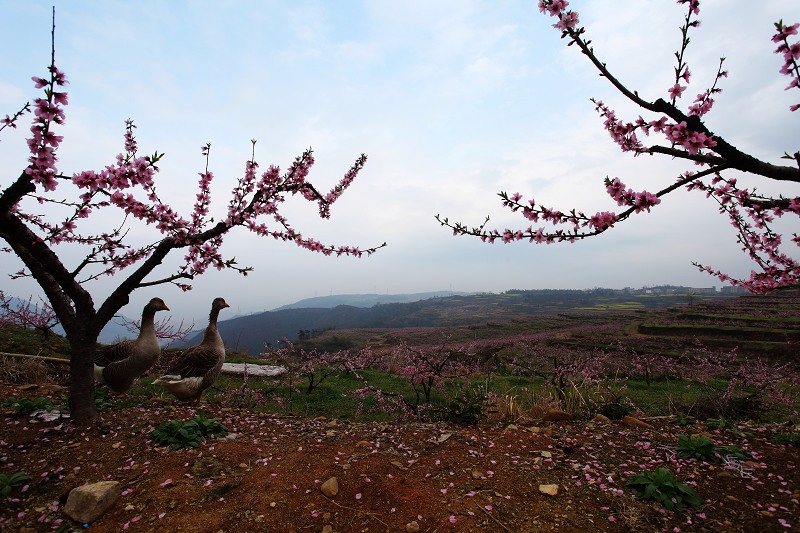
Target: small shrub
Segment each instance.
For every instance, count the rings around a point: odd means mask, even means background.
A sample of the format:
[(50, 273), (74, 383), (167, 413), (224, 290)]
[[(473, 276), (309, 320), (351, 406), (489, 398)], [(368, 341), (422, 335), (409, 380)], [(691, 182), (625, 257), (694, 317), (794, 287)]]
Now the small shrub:
[(47, 398), (39, 398), (32, 400), (26, 397), (12, 397), (5, 400), (2, 405), (6, 406), (10, 406), (14, 414), (24, 416), (40, 410), (49, 411), (53, 410), (53, 405), (51, 400)]
[(647, 471), (633, 476), (626, 484), (626, 488), (633, 490), (638, 498), (645, 500), (653, 500), (669, 510), (682, 509), (684, 503), (696, 508), (701, 505), (701, 501), (694, 489), (683, 483), (679, 483), (673, 474), (665, 468), (659, 468), (652, 472)]
[(712, 440), (705, 436), (695, 436), (679, 435), (677, 448), (678, 456), (682, 458), (693, 458), (707, 461), (714, 460), (716, 456), (716, 449)]
[(444, 417), (448, 421), (461, 425), (475, 425), (487, 417), (487, 413), (483, 412), (487, 400), (487, 396), (483, 388), (479, 386), (475, 387), (464, 386), (459, 394), (450, 399), (447, 404)]
[(199, 411), (194, 420), (185, 421), (173, 420), (160, 425), (152, 431), (150, 435), (155, 441), (171, 450), (181, 449), (191, 447), (197, 449), (205, 438), (224, 436), (228, 433), (227, 428), (215, 418), (205, 418), (203, 411)]
[(4, 474), (0, 474), (0, 496), (9, 498), (13, 492), (22, 487), (31, 479), (28, 475), (23, 472), (17, 472), (10, 475)]

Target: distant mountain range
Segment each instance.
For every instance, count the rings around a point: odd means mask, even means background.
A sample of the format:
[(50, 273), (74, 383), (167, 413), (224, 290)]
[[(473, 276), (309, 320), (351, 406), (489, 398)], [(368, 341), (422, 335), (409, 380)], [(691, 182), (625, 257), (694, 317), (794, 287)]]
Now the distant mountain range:
[(323, 308), (328, 309), (343, 305), (365, 308), (388, 303), (408, 303), (432, 298), (452, 296), (463, 296), (471, 293), (447, 291), (439, 291), (437, 292), (429, 292), (406, 294), (354, 294), (334, 295), (309, 298), (273, 309), (273, 312), (289, 309), (308, 308)]
[[(344, 295), (313, 298), (274, 310), (218, 322), (220, 333), (228, 349), (256, 355), (264, 351), (266, 346), (277, 346), (281, 341), (313, 336), (327, 329), (424, 327), (445, 327), (476, 324), (538, 314), (555, 314), (567, 311), (633, 311), (637, 309), (670, 307), (693, 300), (726, 297), (718, 293), (697, 294), (696, 289), (671, 287), (669, 291), (649, 289), (645, 291), (603, 289), (581, 290), (513, 290), (501, 294), (485, 293), (478, 294), (422, 293), (415, 295)], [(171, 347), (181, 348), (199, 343), (203, 333), (200, 329), (182, 342), (172, 342)], [(416, 300), (423, 294), (437, 294), (442, 295)], [(344, 301), (352, 302), (347, 305), (338, 303)]]
[[(131, 331), (124, 325), (127, 321), (128, 325), (132, 320), (122, 316), (112, 318), (112, 319), (103, 329), (98, 337), (98, 342), (105, 344), (112, 344), (124, 339), (134, 339), (138, 336), (138, 332)], [(54, 332), (63, 336), (65, 333), (61, 325), (57, 324), (53, 329)]]

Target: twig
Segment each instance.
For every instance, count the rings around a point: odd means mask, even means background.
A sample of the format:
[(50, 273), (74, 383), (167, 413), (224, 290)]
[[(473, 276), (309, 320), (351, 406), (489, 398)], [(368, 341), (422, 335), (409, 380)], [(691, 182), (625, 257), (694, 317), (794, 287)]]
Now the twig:
[(508, 533), (512, 533), (512, 530), (511, 530), (501, 522), (493, 516), (483, 507), (479, 505), (478, 507), (488, 516), (500, 526)]
[(330, 502), (343, 509), (351, 510), (357, 513), (365, 515), (376, 520), (388, 528), (391, 526), (381, 520), (373, 513), (363, 511), (359, 509), (342, 505), (330, 498), (325, 498)]
[(746, 479), (756, 479), (752, 474), (753, 468), (746, 467), (741, 460), (737, 457), (733, 455), (726, 455), (721, 457), (724, 464), (739, 474), (741, 478)]
[(70, 364), (70, 360), (68, 359), (32, 355), (11, 353), (0, 352), (0, 357), (21, 358), (28, 359), (32, 359), (40, 361), (50, 362), (62, 364)]

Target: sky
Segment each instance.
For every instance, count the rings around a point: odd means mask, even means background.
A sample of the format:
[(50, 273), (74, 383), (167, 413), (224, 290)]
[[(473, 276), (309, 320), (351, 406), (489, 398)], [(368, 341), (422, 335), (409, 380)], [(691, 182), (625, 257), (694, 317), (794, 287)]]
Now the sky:
[[(56, 4), (56, 62), (71, 82), (58, 169), (66, 174), (110, 165), (123, 147), (124, 120), (133, 118), (141, 152), (165, 152), (157, 182), (160, 197), (189, 217), (199, 174), (206, 166), (199, 147), (211, 142), (212, 212), (222, 214), (256, 140), (255, 157), (263, 170), (272, 164), (286, 168), (306, 147), (314, 148), (316, 161), (309, 178), (322, 191), (334, 185), (362, 152), (370, 157), (360, 176), (333, 207), (330, 220), (320, 220), (314, 205), (301, 201), (286, 203), (286, 214), (296, 230), (330, 245), (388, 246), (369, 258), (328, 257), (235, 229), (226, 239), (223, 254), (255, 269), (250, 275), (211, 271), (193, 281), (194, 289), (185, 293), (170, 285), (137, 290), (121, 313), (134, 317), (150, 297), (162, 296), (176, 317), (204, 322), (213, 297), (225, 296), (235, 315), (264, 311), (308, 297), (333, 294), (406, 293), (443, 290), (500, 292), (511, 289), (631, 287), (666, 284), (706, 287), (722, 284), (692, 266), (693, 259), (746, 278), (751, 268), (728, 222), (702, 194), (676, 190), (649, 214), (636, 216), (603, 235), (574, 244), (486, 244), (473, 237), (456, 237), (434, 220), (436, 213), (475, 227), (490, 215), (489, 227), (527, 228), (529, 222), (501, 207), (497, 192), (508, 191), (564, 211), (575, 208), (591, 213), (619, 209), (605, 192), (602, 179), (618, 177), (635, 190), (657, 191), (694, 166), (657, 156), (630, 157), (612, 144), (589, 98), (604, 100), (626, 121), (641, 114), (604, 80), (574, 46), (568, 48), (550, 18), (538, 12), (536, 0), (407, 0), (99, 1), (59, 0)], [(774, 21), (800, 21), (796, 0), (703, 0), (700, 27), (691, 33), (687, 61), (693, 76), (682, 107), (712, 83), (720, 56), (725, 56), (728, 76), (706, 125), (744, 152), (781, 165), (781, 154), (799, 149), (800, 115), (787, 110), (799, 97), (784, 90), (790, 79), (778, 73), (782, 59), (773, 52)], [(571, 2), (598, 56), (621, 81), (652, 102), (672, 87), (684, 7), (670, 0)], [(49, 62), (52, 0), (0, 0), (0, 117), (40, 95), (29, 78), (44, 75)], [(0, 187), (6, 188), (25, 166), (28, 119), (17, 130), (0, 132)], [(0, 264), (0, 290), (23, 297), (40, 294), (34, 281), (9, 279), (22, 265), (13, 255), (4, 255)], [(800, 194), (800, 189), (743, 176), (742, 181), (766, 193)], [(115, 279), (105, 278), (89, 285), (97, 304), (110, 292)], [(150, 242), (159, 236), (150, 228), (132, 228), (131, 238)], [(65, 249), (64, 255), (74, 266), (81, 256)]]

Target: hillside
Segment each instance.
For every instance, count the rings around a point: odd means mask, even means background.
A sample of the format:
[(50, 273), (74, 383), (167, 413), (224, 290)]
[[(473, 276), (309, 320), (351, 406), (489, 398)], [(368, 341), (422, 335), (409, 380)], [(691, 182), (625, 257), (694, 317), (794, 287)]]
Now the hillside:
[[(728, 299), (730, 297), (715, 293), (699, 295), (692, 293), (692, 289), (680, 288), (684, 291), (637, 292), (606, 289), (582, 290), (516, 290), (498, 294), (482, 294), (439, 297), (407, 303), (386, 303), (367, 308), (343, 305), (329, 309), (315, 308), (286, 309), (255, 314), (219, 322), (219, 330), (226, 344), (230, 349), (255, 355), (261, 353), (267, 345), (277, 346), (284, 339), (293, 340), (315, 336), (327, 330), (378, 328), (450, 327), (476, 325), (497, 321), (507, 321), (531, 316), (552, 315), (567, 312), (581, 313), (592, 312), (632, 312)], [(183, 341), (172, 345), (177, 348), (193, 345), (199, 342), (203, 334), (200, 330)]]
[(536, 335), (539, 343), (552, 347), (607, 352), (626, 351), (640, 356), (661, 354), (667, 355), (696, 350), (700, 345), (723, 352), (734, 350), (742, 356), (775, 360), (796, 359), (800, 337), (800, 288), (789, 288), (769, 294), (710, 299), (669, 307), (634, 311), (622, 311), (626, 305), (609, 306), (602, 311), (579, 308), (565, 309), (561, 312), (513, 317), (506, 320), (495, 319), (475, 324), (437, 328), (373, 328), (329, 330), (302, 343), (307, 347), (334, 349), (393, 345), (402, 341), (414, 346), (473, 343), (482, 342), (489, 354), (491, 345), (500, 348), (512, 345), (523, 337)]

